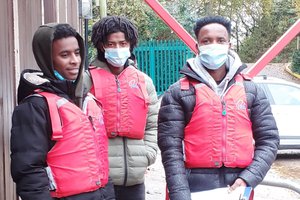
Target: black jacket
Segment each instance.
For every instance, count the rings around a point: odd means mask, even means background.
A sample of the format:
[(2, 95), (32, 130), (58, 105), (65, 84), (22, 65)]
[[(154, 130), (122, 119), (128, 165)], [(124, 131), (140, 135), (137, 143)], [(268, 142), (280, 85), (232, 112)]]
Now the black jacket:
[[(56, 28), (55, 24), (42, 25), (35, 34), (33, 41), (33, 50), (37, 63), (42, 71), (26, 69), (22, 72), (18, 89), (18, 105), (14, 110), (12, 118), (11, 141), (11, 174), (17, 188), (17, 194), (24, 200), (54, 200), (50, 195), (49, 186), (49, 181), (45, 169), (47, 167), (46, 158), (48, 151), (56, 144), (51, 139), (52, 130), (51, 129), (51, 122), (48, 108), (46, 100), (42, 97), (34, 94), (37, 89), (49, 92), (65, 98), (80, 107), (81, 101), (83, 95), (81, 91), (81, 81), (84, 59), (82, 59), (80, 73), (75, 81), (66, 80), (62, 81), (55, 78), (53, 70), (53, 64), (51, 60), (52, 56), (52, 44), (53, 34)], [(106, 199), (102, 196), (107, 192), (113, 195), (113, 189), (111, 185), (110, 189), (102, 189), (92, 192), (64, 198), (66, 200), (91, 200)], [(78, 33), (77, 38), (81, 51), (81, 57), (84, 58), (84, 45), (82, 39)]]
[[(223, 167), (216, 169), (199, 169), (186, 169), (184, 163), (183, 147), (184, 131), (185, 126), (189, 123), (195, 104), (195, 89), (190, 85), (189, 90), (181, 90), (179, 81), (170, 86), (163, 96), (159, 113), (158, 124), (158, 144), (161, 151), (163, 164), (165, 169), (167, 185), (169, 190), (169, 195), (171, 200), (191, 200), (190, 192), (202, 191), (222, 187), (233, 184), (236, 178), (241, 177), (249, 186), (256, 187), (263, 179), (276, 157), (279, 142), (279, 138), (276, 124), (272, 114), (270, 105), (262, 89), (252, 82), (244, 80), (244, 83), (250, 116), (251, 116), (253, 136), (255, 140), (255, 154), (252, 162), (247, 168), (243, 169), (236, 168), (234, 169)], [(188, 62), (186, 66), (180, 72), (189, 78), (203, 83), (208, 84), (206, 77), (197, 74), (191, 67), (193, 62)], [(234, 81), (234, 76), (244, 69), (238, 66), (228, 81), (227, 89)]]

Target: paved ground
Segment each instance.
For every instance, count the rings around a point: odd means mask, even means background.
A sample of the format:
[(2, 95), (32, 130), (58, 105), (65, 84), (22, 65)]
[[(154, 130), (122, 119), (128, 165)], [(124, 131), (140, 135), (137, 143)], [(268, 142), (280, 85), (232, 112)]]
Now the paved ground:
[[(277, 183), (282, 183), (289, 184), (289, 186), (294, 186), (300, 189), (300, 182), (299, 178), (300, 168), (300, 153), (298, 154), (293, 154), (297, 156), (294, 158), (280, 156), (273, 165), (271, 169), (268, 173), (265, 179)], [(146, 200), (165, 200), (165, 191), (166, 185), (165, 180), (165, 176), (161, 160), (160, 154), (159, 154), (156, 162), (148, 168), (146, 175), (146, 182), (145, 180), (146, 188)], [(255, 200), (300, 200), (300, 194), (298, 194), (292, 190), (281, 187), (276, 187), (268, 185), (263, 185), (261, 184), (255, 188)]]
[[(266, 180), (272, 180), (270, 181), (280, 182), (293, 181), (293, 185), (294, 184), (300, 184), (300, 152), (297, 152), (294, 157), (288, 156), (280, 156), (273, 165), (271, 170), (267, 174)], [(157, 160), (153, 165), (149, 167), (146, 173), (146, 200), (165, 200), (165, 187), (166, 189), (164, 170), (161, 162), (161, 158), (159, 153)], [(259, 185), (255, 190), (255, 200), (300, 200), (300, 195), (291, 190), (280, 187), (268, 186), (263, 185)], [(300, 84), (300, 80), (292, 76), (284, 70), (286, 64), (270, 64), (258, 74), (272, 76), (280, 78), (294, 82)], [(298, 186), (300, 190), (299, 185), (295, 185)]]
[[(257, 75), (264, 75), (271, 76), (283, 79), (300, 84), (300, 79), (297, 78), (286, 72), (285, 68), (290, 65), (288, 64), (276, 63), (272, 63), (268, 65)], [(252, 66), (252, 64), (249, 64), (249, 66)]]

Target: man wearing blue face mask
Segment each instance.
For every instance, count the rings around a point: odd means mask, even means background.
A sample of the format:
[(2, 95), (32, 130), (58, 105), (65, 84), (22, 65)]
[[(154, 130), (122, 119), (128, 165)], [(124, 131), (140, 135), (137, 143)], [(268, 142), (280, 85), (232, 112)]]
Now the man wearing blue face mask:
[(230, 49), (230, 39), (231, 24), (226, 18), (219, 16), (210, 16), (199, 19), (196, 23), (194, 29), (197, 40), (198, 53), (195, 58), (190, 58), (180, 72), (185, 76), (169, 87), (162, 99), (158, 120), (158, 143), (162, 156), (170, 200), (191, 200), (191, 193), (230, 186), (228, 191), (232, 191), (241, 186), (256, 187), (263, 179), (270, 168), (276, 157), (279, 142), (278, 131), (269, 103), (263, 91), (245, 75), (240, 73), (245, 67), (236, 53)]
[(117, 200), (145, 200), (145, 192), (144, 175), (147, 167), (155, 162), (157, 152), (158, 148), (157, 143), (157, 125), (158, 103), (157, 95), (151, 78), (137, 69), (135, 56), (132, 53), (137, 44), (138, 36), (136, 27), (125, 17), (113, 16), (108, 16), (100, 20), (93, 26), (92, 37), (92, 43), (97, 49), (97, 57), (92, 63), (85, 77), (85, 88), (95, 95), (103, 107), (104, 111), (104, 121), (109, 139), (109, 152), (110, 174), (113, 182)]
[(38, 27), (34, 34), (32, 41), (32, 50), (37, 64), (40, 70), (26, 69), (21, 73), (18, 89), (18, 104), (15, 108), (12, 117), (11, 140), (11, 176), (16, 184), (17, 194), (23, 200), (115, 200), (113, 186), (108, 180), (109, 167), (108, 162), (108, 140), (103, 119), (103, 108), (91, 93), (82, 93), (82, 74), (84, 67), (84, 43), (82, 38), (73, 27), (65, 23), (48, 23)]

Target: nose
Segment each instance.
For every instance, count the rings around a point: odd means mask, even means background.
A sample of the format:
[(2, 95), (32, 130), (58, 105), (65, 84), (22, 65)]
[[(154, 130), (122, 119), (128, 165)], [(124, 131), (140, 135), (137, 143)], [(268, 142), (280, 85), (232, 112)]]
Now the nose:
[(80, 55), (73, 53), (71, 57), (71, 63), (77, 64), (81, 62), (81, 58)]

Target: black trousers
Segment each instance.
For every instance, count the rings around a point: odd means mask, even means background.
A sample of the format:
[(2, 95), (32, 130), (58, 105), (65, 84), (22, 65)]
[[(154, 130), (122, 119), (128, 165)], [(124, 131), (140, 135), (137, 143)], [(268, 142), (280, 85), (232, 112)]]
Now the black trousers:
[[(84, 193), (67, 197), (61, 198), (53, 198), (53, 200), (115, 200), (114, 187), (114, 186), (112, 182), (110, 178), (106, 186), (95, 191)], [(78, 184), (80, 184), (79, 182)]]
[(141, 184), (139, 184), (131, 186), (119, 186), (115, 185), (114, 188), (115, 192), (116, 200), (145, 200), (145, 184), (143, 183)]

